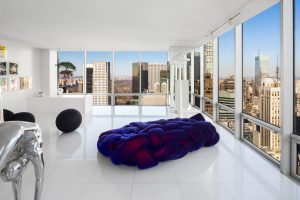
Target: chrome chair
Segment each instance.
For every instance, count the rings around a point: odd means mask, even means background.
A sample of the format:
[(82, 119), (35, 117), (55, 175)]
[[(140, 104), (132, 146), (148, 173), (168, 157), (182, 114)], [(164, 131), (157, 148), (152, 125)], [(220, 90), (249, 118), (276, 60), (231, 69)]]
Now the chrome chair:
[(19, 121), (11, 121), (9, 122), (0, 123), (0, 174), (1, 178), (5, 181), (11, 181), (15, 200), (21, 200), (21, 195), (22, 175), (28, 164), (30, 161), (33, 165), (36, 179), (35, 184), (35, 191), (34, 200), (40, 200), (42, 191), (44, 176), (43, 143), (40, 128), (38, 124), (34, 123)]

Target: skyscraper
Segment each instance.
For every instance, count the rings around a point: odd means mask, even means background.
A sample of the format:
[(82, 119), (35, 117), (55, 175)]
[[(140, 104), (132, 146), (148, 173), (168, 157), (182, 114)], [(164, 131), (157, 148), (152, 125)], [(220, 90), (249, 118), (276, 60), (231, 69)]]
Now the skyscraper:
[(257, 96), (259, 95), (259, 91), (262, 85), (263, 78), (264, 79), (269, 77), (269, 56), (259, 55), (255, 57), (255, 92), (254, 90), (255, 94), (253, 95)]
[(167, 73), (166, 75), (167, 69), (167, 65), (165, 64), (149, 64), (148, 69), (148, 89), (150, 93), (154, 92), (155, 90), (155, 84), (157, 83), (161, 84), (165, 82), (167, 82)]
[(108, 95), (99, 95), (102, 94), (106, 94), (109, 92), (110, 84), (110, 63), (108, 62), (95, 62), (93, 65), (93, 104), (96, 106), (103, 105), (107, 105), (109, 104), (109, 100)]
[(213, 42), (212, 40), (210, 41), (205, 45), (204, 46), (204, 61), (205, 69), (205, 73), (208, 73), (212, 74), (213, 66)]
[[(132, 93), (139, 93), (140, 86), (139, 84), (141, 79), (141, 92), (149, 90), (148, 89), (148, 63), (146, 62), (142, 62), (140, 63), (132, 63)], [(141, 72), (140, 71), (140, 65), (141, 67)], [(140, 75), (140, 73), (141, 74), (141, 78)]]
[[(204, 96), (210, 99), (214, 98), (213, 97), (213, 70), (213, 41), (209, 41), (205, 46), (204, 44), (204, 63), (205, 67), (204, 78)], [(205, 112), (212, 115), (213, 111), (213, 106), (210, 102), (206, 101), (205, 102)]]
[(93, 93), (93, 69), (94, 65), (92, 64), (87, 64), (86, 67), (86, 93)]
[[(280, 86), (275, 79), (269, 78), (264, 78), (261, 84), (262, 84), (261, 88), (259, 92), (259, 107), (260, 119), (271, 123), (277, 126), (280, 126)], [(261, 148), (269, 154), (270, 154), (277, 159), (280, 160), (280, 134), (262, 127), (257, 129), (253, 133), (253, 143), (257, 146)]]

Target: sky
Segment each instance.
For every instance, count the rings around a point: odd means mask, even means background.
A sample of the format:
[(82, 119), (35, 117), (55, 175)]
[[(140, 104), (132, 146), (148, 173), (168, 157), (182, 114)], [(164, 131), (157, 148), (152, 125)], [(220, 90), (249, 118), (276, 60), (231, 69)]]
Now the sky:
[[(243, 24), (243, 71), (244, 77), (254, 77), (255, 69), (255, 56), (257, 56), (259, 50), (261, 55), (265, 55), (269, 57), (270, 61), (269, 75), (274, 77), (276, 69), (277, 63), (277, 55), (279, 59), (280, 57), (280, 3), (277, 4), (259, 14), (248, 20)], [(280, 65), (280, 60), (278, 61)]]
[[(144, 62), (153, 63), (160, 63), (167, 64), (168, 56), (168, 52), (134, 52), (130, 51), (126, 52), (115, 52), (115, 64), (114, 62), (115, 68), (115, 76), (131, 76), (132, 72), (132, 64), (140, 61)], [(84, 56), (84, 52), (80, 51), (59, 51), (59, 62), (68, 61), (73, 63), (77, 68), (74, 75), (83, 75)], [(87, 51), (87, 64), (92, 64), (96, 61), (100, 61), (111, 62), (113, 57), (112, 52)]]
[(295, 67), (295, 71), (297, 79), (300, 79), (300, 0), (295, 0)]
[(92, 51), (87, 51), (87, 64), (93, 64), (95, 62), (108, 62), (112, 63), (112, 60), (113, 56), (112, 52), (108, 52)]
[(235, 36), (234, 29), (231, 30), (225, 33), (221, 36), (219, 38), (219, 77), (221, 78), (225, 78), (229, 76), (229, 75), (233, 75), (235, 72), (235, 48), (234, 43), (235, 45), (234, 38)]
[(141, 61), (141, 62), (156, 63), (160, 63), (167, 64), (168, 58), (168, 53), (166, 52), (140, 52), (142, 53), (136, 52), (115, 52), (115, 76), (131, 75), (132, 73), (132, 63), (135, 63)]

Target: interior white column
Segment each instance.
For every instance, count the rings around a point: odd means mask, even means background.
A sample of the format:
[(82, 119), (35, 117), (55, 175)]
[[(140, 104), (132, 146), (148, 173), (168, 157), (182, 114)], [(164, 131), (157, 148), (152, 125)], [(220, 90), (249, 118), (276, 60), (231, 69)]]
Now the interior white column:
[(205, 110), (204, 105), (204, 99), (203, 101), (204, 93), (204, 49), (203, 45), (200, 49), (200, 98), (201, 96), (200, 101), (200, 108), (202, 111), (203, 112)]
[(217, 112), (218, 94), (218, 89), (219, 91), (218, 82), (218, 38), (215, 38), (213, 41), (213, 119), (216, 123), (217, 119)]
[(46, 94), (44, 95), (52, 97), (57, 95), (57, 52), (58, 51), (54, 50), (44, 49), (46, 50), (41, 50), (41, 67), (43, 72), (42, 75), (42, 91)]
[(280, 94), (281, 104), (280, 108), (281, 128), (281, 158), (280, 169), (282, 173), (286, 174), (290, 174), (290, 150), (291, 146), (290, 141), (291, 135), (293, 132), (293, 118), (294, 106), (292, 102), (294, 98), (293, 81), (294, 74), (293, 69), (294, 62), (293, 53), (293, 47), (294, 43), (293, 38), (293, 0), (283, 0), (282, 3), (282, 10), (281, 14), (282, 18), (281, 35), (281, 50), (280, 77), (281, 81), (280, 88)]
[(174, 88), (175, 76), (176, 76), (175, 72), (176, 70), (174, 61), (170, 61), (170, 70), (169, 68), (170, 72), (170, 98), (169, 96), (170, 101), (169, 105), (172, 107), (174, 107)]
[(190, 69), (191, 71), (190, 75), (191, 89), (191, 105), (195, 105), (194, 98), (194, 96), (192, 95), (194, 92), (194, 51), (192, 51), (191, 54), (191, 65)]
[(115, 65), (115, 53), (113, 50), (112, 55), (112, 64), (111, 68), (113, 76), (112, 77), (112, 82), (111, 86), (112, 84), (111, 93), (111, 105), (115, 105), (115, 101), (114, 90), (114, 81)]
[(242, 134), (241, 134), (243, 130), (242, 129), (241, 122), (242, 124), (241, 116), (243, 103), (242, 98), (243, 100), (243, 83), (242, 72), (243, 74), (242, 65), (242, 25), (238, 25), (235, 29), (235, 138), (240, 139)]

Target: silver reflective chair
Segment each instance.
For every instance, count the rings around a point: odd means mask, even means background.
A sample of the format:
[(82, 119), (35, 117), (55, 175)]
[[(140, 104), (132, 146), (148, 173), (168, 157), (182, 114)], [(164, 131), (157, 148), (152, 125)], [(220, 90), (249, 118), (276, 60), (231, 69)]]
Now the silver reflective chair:
[(1, 178), (5, 181), (11, 181), (15, 200), (21, 200), (21, 193), (22, 175), (28, 163), (32, 162), (34, 169), (36, 179), (35, 184), (35, 191), (34, 200), (40, 200), (43, 185), (44, 175), (44, 170), (43, 149), (42, 151), (43, 143), (40, 129), (39, 124), (20, 121), (13, 121), (9, 122), (5, 122), (0, 124), (0, 174)]

